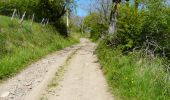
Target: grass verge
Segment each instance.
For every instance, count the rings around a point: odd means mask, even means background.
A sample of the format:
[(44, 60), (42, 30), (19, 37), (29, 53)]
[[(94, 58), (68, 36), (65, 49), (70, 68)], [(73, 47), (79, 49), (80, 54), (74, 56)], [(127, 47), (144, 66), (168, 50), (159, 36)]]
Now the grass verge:
[(15, 18), (12, 22), (9, 18), (4, 16), (0, 16), (0, 80), (3, 80), (8, 78), (14, 75), (23, 69), (29, 64), (48, 54), (66, 47), (79, 42), (77, 40), (73, 38), (65, 38), (59, 35), (59, 33), (51, 26), (50, 25), (43, 27), (37, 23), (33, 23), (32, 27), (30, 21), (24, 21), (22, 25), (18, 24), (19, 20)]
[(119, 51), (121, 50), (106, 47), (104, 43), (100, 43), (96, 51), (99, 59), (100, 64), (102, 65), (102, 69), (105, 75), (110, 87), (112, 88), (113, 94), (118, 98), (116, 99), (125, 100), (170, 100), (170, 76), (166, 71), (167, 68), (163, 65), (163, 60), (159, 58), (151, 59), (148, 58), (142, 55), (142, 54), (138, 52), (132, 53), (127, 54), (129, 55), (124, 55)]

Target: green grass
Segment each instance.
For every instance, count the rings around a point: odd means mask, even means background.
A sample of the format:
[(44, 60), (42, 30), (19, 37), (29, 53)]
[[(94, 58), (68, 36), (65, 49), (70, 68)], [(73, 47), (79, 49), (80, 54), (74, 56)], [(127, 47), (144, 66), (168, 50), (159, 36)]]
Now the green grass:
[(113, 93), (117, 99), (124, 100), (170, 100), (170, 75), (166, 72), (166, 68), (163, 64), (163, 60), (159, 59), (161, 58), (149, 59), (149, 58), (142, 55), (143, 54), (138, 52), (134, 53), (131, 53), (127, 55), (123, 55), (120, 51), (121, 50), (105, 47), (105, 44), (101, 43), (98, 47), (96, 51), (100, 62), (102, 66), (103, 73), (105, 74), (107, 81), (113, 92)]
[(19, 19), (14, 19), (11, 23), (10, 18), (4, 16), (0, 16), (0, 80), (1, 80), (5, 79), (14, 75), (23, 69), (29, 64), (46, 55), (60, 49), (64, 48), (73, 44), (78, 43), (78, 40), (77, 40), (73, 38), (64, 38), (57, 33), (55, 30), (51, 25), (43, 27), (37, 23), (33, 23), (33, 26), (30, 25), (31, 21), (24, 21), (22, 25), (19, 24)]

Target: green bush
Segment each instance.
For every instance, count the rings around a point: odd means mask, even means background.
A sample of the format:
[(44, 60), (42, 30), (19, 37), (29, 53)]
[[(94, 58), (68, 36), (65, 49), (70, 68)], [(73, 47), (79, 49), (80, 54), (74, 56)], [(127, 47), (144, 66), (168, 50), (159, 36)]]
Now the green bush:
[(56, 21), (57, 22), (52, 23), (56, 30), (60, 33), (61, 33), (62, 36), (67, 37), (69, 36), (68, 32), (69, 34), (65, 21), (64, 23), (64, 18), (61, 18)]
[(101, 39), (101, 36), (106, 34), (106, 31), (108, 27), (107, 28), (107, 24), (101, 22), (101, 21), (100, 17), (98, 13), (93, 13), (89, 14), (89, 15), (85, 17), (83, 23), (84, 21), (83, 25), (84, 23), (85, 30), (90, 31), (90, 38), (95, 41), (97, 41), (100, 37)]
[[(138, 9), (136, 9), (134, 5), (123, 4), (120, 4), (119, 11), (119, 15), (117, 21), (117, 33), (115, 33), (111, 42), (113, 43), (115, 47), (121, 45), (122, 45), (122, 49), (123, 51), (127, 51), (131, 50), (135, 48), (141, 49), (145, 48), (146, 49), (148, 45), (148, 41), (149, 42), (155, 45), (150, 45), (149, 48), (152, 51), (156, 48), (155, 52), (153, 53), (161, 55), (163, 52), (163, 47), (164, 49), (167, 57), (169, 57), (170, 47), (169, 49), (170, 39), (169, 41), (170, 34), (170, 30), (169, 32), (170, 27), (169, 18), (170, 20), (169, 14), (169, 12), (168, 14), (170, 8), (161, 0), (144, 0), (143, 3), (144, 8)], [(116, 40), (116, 44), (115, 42)]]

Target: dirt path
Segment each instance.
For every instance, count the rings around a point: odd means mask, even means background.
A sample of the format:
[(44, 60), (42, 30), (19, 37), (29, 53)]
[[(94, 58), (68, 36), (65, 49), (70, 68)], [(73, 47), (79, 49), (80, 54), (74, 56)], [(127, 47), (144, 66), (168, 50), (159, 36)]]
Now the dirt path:
[[(38, 100), (42, 99), (49, 100), (113, 100), (113, 98), (109, 92), (108, 89), (106, 82), (103, 76), (98, 63), (97, 64), (97, 59), (95, 55), (93, 53), (95, 49), (96, 45), (92, 43), (86, 39), (81, 39), (81, 43), (78, 45), (73, 46), (69, 48), (67, 48), (61, 51), (48, 56), (37, 62), (28, 67), (29, 68), (25, 70), (19, 74), (15, 77), (3, 83), (0, 87), (0, 100)], [(58, 72), (62, 73), (59, 76)], [(51, 86), (49, 85), (52, 84)]]

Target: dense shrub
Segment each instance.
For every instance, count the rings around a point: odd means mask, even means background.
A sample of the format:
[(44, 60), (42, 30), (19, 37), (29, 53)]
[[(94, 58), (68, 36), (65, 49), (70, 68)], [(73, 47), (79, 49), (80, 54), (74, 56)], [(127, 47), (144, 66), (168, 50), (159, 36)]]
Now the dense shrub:
[(28, 17), (32, 16), (32, 14), (36, 12), (38, 3), (38, 0), (4, 0), (0, 1), (0, 14), (8, 16), (11, 16), (15, 8), (16, 10), (17, 8), (17, 16), (20, 17), (21, 17), (24, 12), (26, 11), (27, 15), (26, 13), (26, 17)]
[(65, 22), (64, 23), (64, 18), (61, 18), (59, 19), (55, 22), (51, 23), (54, 24), (52, 25), (56, 27), (55, 28), (59, 33), (63, 33), (61, 35), (65, 37), (68, 37), (69, 34), (67, 33), (69, 33)]
[[(154, 51), (154, 53), (159, 54), (161, 55), (164, 51), (166, 54), (166, 56), (169, 56), (168, 52), (170, 52), (169, 44), (170, 44), (169, 38), (170, 36), (170, 30), (169, 32), (170, 26), (169, 20), (170, 18), (169, 13), (168, 13), (170, 8), (161, 0), (144, 0), (143, 3), (143, 7), (145, 8), (136, 9), (133, 5), (121, 4), (121, 6), (119, 8), (119, 15), (117, 21), (117, 33), (115, 33), (112, 40), (113, 42), (117, 41), (116, 44), (114, 42), (114, 46), (122, 45), (122, 49), (123, 51), (127, 50), (131, 50), (135, 48), (145, 48), (145, 50), (148, 46), (150, 51)], [(148, 45), (149, 43), (149, 47)]]
[(102, 37), (102, 35), (105, 35), (107, 28), (107, 24), (101, 22), (101, 21), (100, 17), (98, 13), (92, 13), (90, 14), (84, 18), (84, 24), (83, 22), (85, 29), (86, 30), (90, 32), (90, 38), (91, 38), (95, 41)]

